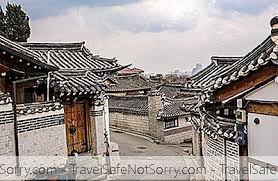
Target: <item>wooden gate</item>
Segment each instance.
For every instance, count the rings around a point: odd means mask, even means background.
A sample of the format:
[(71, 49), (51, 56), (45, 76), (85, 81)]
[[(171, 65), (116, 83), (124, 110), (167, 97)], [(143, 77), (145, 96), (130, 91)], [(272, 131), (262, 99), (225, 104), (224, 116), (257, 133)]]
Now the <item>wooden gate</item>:
[[(67, 142), (68, 154), (71, 154), (73, 150), (75, 150), (79, 153), (85, 152), (88, 151), (87, 144), (86, 123), (85, 104), (83, 103), (77, 103), (73, 105), (64, 105), (65, 117), (66, 132)], [(75, 133), (72, 134), (72, 130), (75, 130)]]

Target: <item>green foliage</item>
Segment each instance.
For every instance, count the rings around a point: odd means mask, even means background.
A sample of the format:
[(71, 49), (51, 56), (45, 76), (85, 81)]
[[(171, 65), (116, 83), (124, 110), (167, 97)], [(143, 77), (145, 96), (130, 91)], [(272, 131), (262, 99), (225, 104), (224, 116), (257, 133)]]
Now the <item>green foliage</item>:
[(26, 42), (27, 40), (30, 36), (31, 32), (29, 24), (29, 18), (26, 14), (22, 9), (20, 5), (14, 4), (10, 4), (8, 3), (6, 7), (6, 11), (5, 15), (1, 8), (0, 15), (0, 31), (2, 31), (4, 36), (9, 39), (13, 41), (22, 42)]

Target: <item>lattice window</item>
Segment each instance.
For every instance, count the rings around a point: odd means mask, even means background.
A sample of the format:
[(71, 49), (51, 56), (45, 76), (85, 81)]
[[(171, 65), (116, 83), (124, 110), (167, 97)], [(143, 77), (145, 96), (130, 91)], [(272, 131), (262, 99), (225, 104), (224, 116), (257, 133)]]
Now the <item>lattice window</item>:
[(179, 124), (177, 119), (172, 119), (174, 120), (165, 121), (165, 129), (169, 129), (172, 128), (180, 126), (179, 125)]
[(34, 89), (32, 88), (25, 88), (24, 91), (25, 103), (30, 103), (34, 102), (34, 98), (35, 100), (34, 95)]

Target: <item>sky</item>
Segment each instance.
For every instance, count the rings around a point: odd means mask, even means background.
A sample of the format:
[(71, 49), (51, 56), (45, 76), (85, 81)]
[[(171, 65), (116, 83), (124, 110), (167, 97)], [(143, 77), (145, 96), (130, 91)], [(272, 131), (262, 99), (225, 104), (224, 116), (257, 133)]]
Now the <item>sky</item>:
[[(85, 41), (88, 48), (95, 54), (99, 54), (104, 57), (116, 57), (122, 65), (131, 64), (136, 67), (144, 69), (147, 73), (165, 73), (178, 69), (182, 71), (189, 71), (197, 62), (205, 65), (210, 64), (210, 56), (242, 56), (249, 52), (266, 38), (270, 33), (270, 20), (273, 16), (278, 15), (278, 0), (77, 0), (9, 0), (10, 3), (19, 3), (30, 17), (32, 33), (29, 42), (74, 42)], [(1, 0), (0, 4), (3, 8), (7, 1)]]

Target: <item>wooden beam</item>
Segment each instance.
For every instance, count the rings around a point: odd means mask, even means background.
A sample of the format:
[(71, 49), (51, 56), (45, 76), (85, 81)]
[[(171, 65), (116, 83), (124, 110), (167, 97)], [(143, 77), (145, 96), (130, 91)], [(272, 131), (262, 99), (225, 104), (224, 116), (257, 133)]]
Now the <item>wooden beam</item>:
[(274, 116), (278, 116), (278, 103), (274, 103), (258, 102), (249, 102), (246, 109), (247, 109), (248, 113), (254, 113), (268, 115)]
[[(42, 75), (47, 73), (47, 70), (41, 70), (35, 69), (32, 67), (36, 65), (30, 66), (32, 64), (28, 62), (21, 59), (12, 58), (7, 54), (0, 54), (0, 64), (2, 64), (2, 67), (7, 67), (11, 70), (15, 70), (19, 72), (24, 72), (28, 75)], [(22, 62), (19, 61), (22, 60)], [(29, 66), (27, 65), (28, 63), (29, 65)]]
[(272, 65), (270, 65), (262, 68), (252, 73), (246, 77), (242, 78), (235, 82), (230, 85), (226, 86), (223, 88), (216, 91), (215, 96), (215, 100), (216, 102), (220, 102), (227, 99), (232, 97), (242, 92), (265, 82), (271, 78), (278, 75), (278, 68)]

